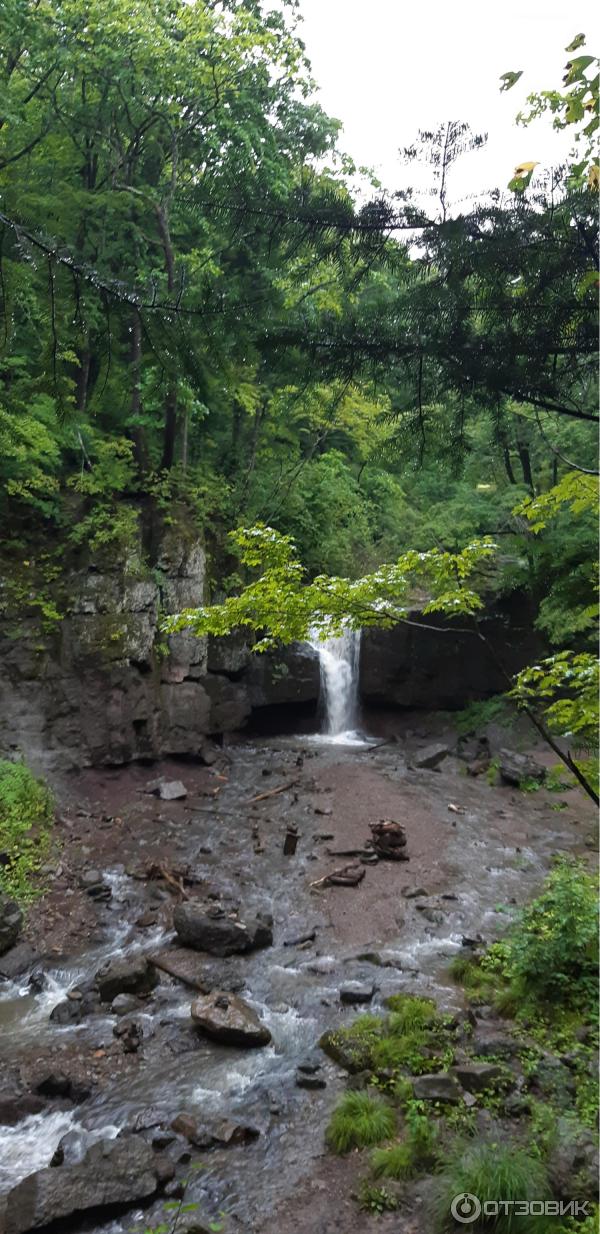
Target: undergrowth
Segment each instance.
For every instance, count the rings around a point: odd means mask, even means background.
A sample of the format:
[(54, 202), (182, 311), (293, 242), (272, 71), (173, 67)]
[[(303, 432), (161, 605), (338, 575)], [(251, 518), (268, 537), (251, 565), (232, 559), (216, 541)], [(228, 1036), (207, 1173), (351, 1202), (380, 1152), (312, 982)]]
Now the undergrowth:
[(22, 901), (30, 900), (37, 892), (33, 878), (48, 851), (54, 807), (52, 794), (42, 781), (38, 780), (24, 763), (0, 760), (0, 889)]

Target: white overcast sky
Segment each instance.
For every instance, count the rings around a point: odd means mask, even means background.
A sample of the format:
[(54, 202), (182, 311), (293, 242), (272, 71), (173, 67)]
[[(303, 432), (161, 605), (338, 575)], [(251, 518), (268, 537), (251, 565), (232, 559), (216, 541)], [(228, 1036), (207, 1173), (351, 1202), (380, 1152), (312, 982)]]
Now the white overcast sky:
[[(354, 0), (299, 0), (303, 21), (300, 29), (319, 89), (319, 99), (327, 112), (344, 122), (340, 145), (360, 165), (372, 166), (386, 188), (393, 190), (409, 183), (412, 175), (399, 164), (398, 149), (411, 144), (418, 129), (429, 129), (447, 119), (467, 121), (476, 132), (489, 132), (487, 149), (468, 155), (455, 173), (452, 196), (457, 200), (464, 194), (507, 184), (517, 163), (537, 159), (543, 167), (560, 162), (570, 147), (571, 139), (553, 132), (549, 116), (524, 129), (513, 122), (530, 91), (560, 86), (567, 57), (564, 49), (578, 32), (587, 33), (590, 52), (598, 48), (600, 24), (593, 0), (492, 0)], [(503, 71), (524, 69), (523, 79), (509, 92), (500, 94), (499, 79)]]

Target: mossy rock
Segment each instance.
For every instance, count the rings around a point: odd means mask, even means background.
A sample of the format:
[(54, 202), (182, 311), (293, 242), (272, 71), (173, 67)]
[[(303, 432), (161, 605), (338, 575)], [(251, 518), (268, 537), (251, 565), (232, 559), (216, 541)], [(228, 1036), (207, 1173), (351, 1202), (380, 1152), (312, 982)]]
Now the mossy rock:
[(360, 1017), (348, 1027), (325, 1032), (320, 1039), (319, 1046), (329, 1056), (351, 1074), (373, 1070), (373, 1047), (381, 1039), (383, 1030), (383, 1020), (379, 1017), (366, 1015)]

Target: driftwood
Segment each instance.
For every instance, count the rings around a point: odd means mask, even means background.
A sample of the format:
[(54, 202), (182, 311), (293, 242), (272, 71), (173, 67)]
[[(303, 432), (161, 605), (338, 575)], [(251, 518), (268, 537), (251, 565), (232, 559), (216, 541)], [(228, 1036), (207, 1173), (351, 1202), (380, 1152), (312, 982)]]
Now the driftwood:
[(316, 888), (330, 885), (349, 886), (357, 886), (365, 876), (365, 867), (351, 864), (335, 870), (308, 885), (312, 888)]
[(298, 783), (298, 778), (294, 779), (266, 792), (257, 795), (245, 802), (246, 805), (248, 805), (265, 800), (284, 792), (293, 787)]
[(361, 857), (370, 850), (363, 845), (361, 848), (339, 849), (333, 849), (328, 847), (326, 850), (327, 855), (333, 857)]

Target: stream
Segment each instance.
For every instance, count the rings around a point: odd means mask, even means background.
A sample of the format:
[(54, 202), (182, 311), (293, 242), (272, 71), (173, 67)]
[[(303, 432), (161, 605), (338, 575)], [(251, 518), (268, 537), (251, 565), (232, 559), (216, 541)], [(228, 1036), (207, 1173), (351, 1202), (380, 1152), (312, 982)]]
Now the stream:
[[(224, 1210), (236, 1230), (258, 1231), (324, 1154), (323, 1131), (345, 1077), (322, 1055), (323, 1090), (308, 1092), (296, 1086), (297, 1064), (314, 1054), (320, 1035), (364, 1010), (340, 1005), (340, 987), (354, 981), (376, 985), (370, 1011), (396, 990), (432, 995), (442, 1009), (460, 1009), (460, 994), (447, 975), (448, 960), (465, 946), (501, 933), (516, 908), (537, 892), (554, 852), (580, 843), (578, 802), (569, 794), (563, 811), (551, 810), (547, 793), (531, 797), (464, 775), (464, 762), (450, 754), (438, 770), (414, 768), (414, 752), (449, 728), (447, 718), (408, 716), (396, 724), (396, 738), (375, 745), (358, 732), (352, 680), (338, 673), (339, 696), (329, 662), (328, 731), (322, 736), (246, 739), (228, 745), (216, 769), (181, 763), (176, 770), (188, 789), (186, 801), (161, 802), (144, 791), (148, 767), (81, 774), (72, 799), (89, 803), (87, 818), (72, 812), (72, 827), (63, 842), (69, 887), (93, 857), (111, 890), (111, 899), (84, 905), (94, 916), (94, 928), (81, 931), (81, 951), (53, 958), (42, 943), (44, 986), (34, 993), (27, 973), (0, 986), (0, 1024), (4, 1075), (41, 1066), (89, 1068), (93, 1091), (78, 1104), (56, 1101), (13, 1126), (0, 1126), (0, 1194), (49, 1162), (62, 1136), (74, 1132), (84, 1144), (117, 1136), (149, 1108), (158, 1109), (169, 1123), (182, 1110), (202, 1118), (219, 1115), (254, 1126), (261, 1133), (253, 1143), (203, 1153), (201, 1171), (191, 1172), (187, 1196), (208, 1219)], [(186, 868), (195, 896), (274, 915), (273, 946), (222, 962), (223, 988), (237, 989), (272, 1032), (272, 1044), (261, 1050), (241, 1050), (213, 1044), (190, 1027), (191, 989), (164, 974), (137, 1016), (144, 1033), (141, 1051), (123, 1064), (112, 1033), (117, 1018), (104, 1010), (63, 1027), (48, 1018), (72, 987), (93, 976), (105, 960), (141, 951), (150, 956), (172, 940), (173, 892), (139, 876), (134, 864), (157, 857)], [(333, 853), (365, 842), (370, 820), (399, 818), (407, 830), (410, 861), (369, 865), (360, 887), (311, 888), (311, 884), (341, 862)], [(144, 1211), (135, 1208), (116, 1220), (83, 1220), (73, 1228), (115, 1234), (143, 1231), (162, 1219), (159, 1201)], [(293, 822), (300, 840), (295, 856), (283, 856), (283, 836)], [(80, 890), (58, 902), (58, 913), (76, 913)], [(149, 906), (157, 910), (158, 922), (149, 928), (136, 924)], [(290, 788), (253, 803), (254, 795), (292, 781)], [(359, 654), (350, 639), (342, 658)], [(117, 823), (106, 806), (119, 801)]]

